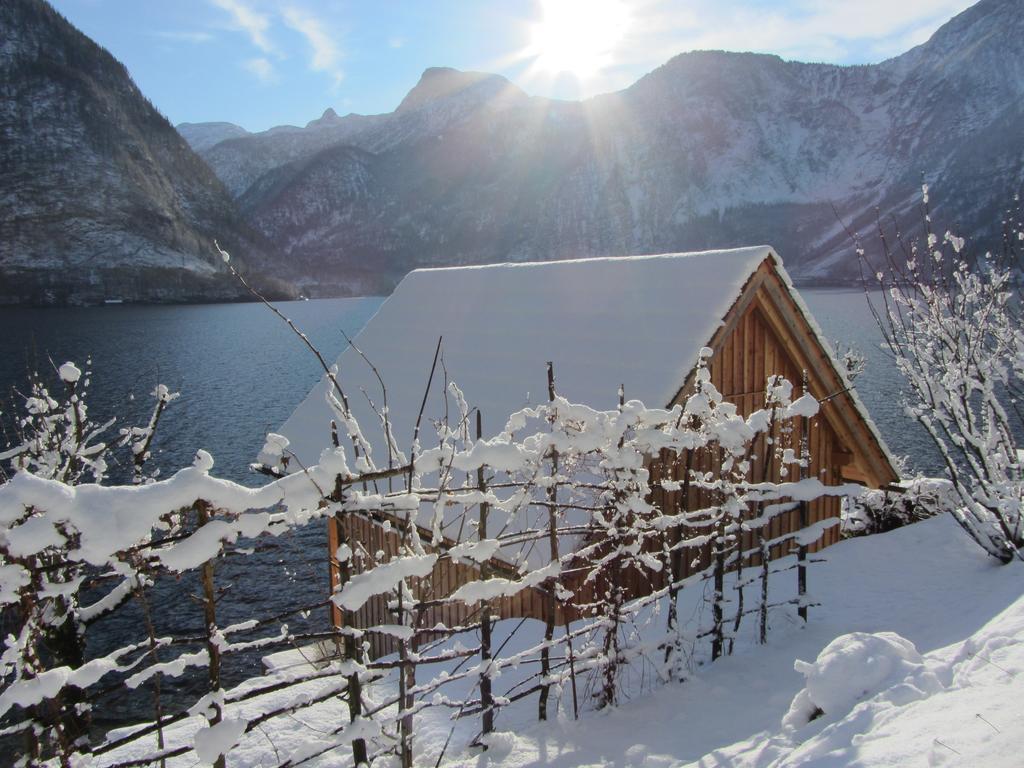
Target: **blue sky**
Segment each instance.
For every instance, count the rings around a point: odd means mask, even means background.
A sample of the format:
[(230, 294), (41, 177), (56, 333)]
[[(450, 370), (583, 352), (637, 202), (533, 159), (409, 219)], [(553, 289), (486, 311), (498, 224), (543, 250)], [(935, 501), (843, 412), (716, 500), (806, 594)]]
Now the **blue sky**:
[(580, 98), (625, 87), (679, 52), (708, 48), (773, 53), (789, 59), (843, 63), (872, 63), (902, 52), (923, 41), (947, 19), (972, 4), (964, 0), (858, 0), (854, 2), (738, 0), (510, 0), (504, 1), (432, 0), (50, 0), (63, 15), (125, 63), (140, 88), (172, 122), (226, 120), (257, 131), (281, 124), (304, 124), (332, 106), (337, 112), (379, 113), (393, 110), (427, 66), (442, 66), (501, 73), (531, 94), (562, 98)]

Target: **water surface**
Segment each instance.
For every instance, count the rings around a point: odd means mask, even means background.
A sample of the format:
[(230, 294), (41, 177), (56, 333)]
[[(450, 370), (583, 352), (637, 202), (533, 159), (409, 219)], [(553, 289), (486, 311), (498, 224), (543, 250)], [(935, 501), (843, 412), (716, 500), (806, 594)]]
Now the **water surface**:
[[(113, 306), (78, 308), (0, 308), (0, 394), (24, 385), (28, 369), (50, 370), (51, 359), (58, 366), (68, 359), (77, 362), (84, 370), (87, 357), (93, 361), (89, 402), (92, 416), (99, 422), (116, 415), (124, 419), (120, 425), (146, 423), (153, 401), (148, 395), (156, 383), (164, 383), (182, 395), (169, 408), (157, 434), (155, 462), (167, 472), (189, 463), (198, 448), (206, 449), (216, 458), (215, 475), (251, 484), (258, 481), (246, 469), (262, 445), (266, 431), (278, 428), (323, 373), (316, 359), (283, 322), (262, 305), (253, 303), (185, 306)], [(303, 330), (331, 363), (346, 344), (342, 332), (352, 335), (358, 332), (384, 299), (374, 297), (284, 302), (277, 305)]]
[[(941, 459), (923, 428), (916, 422), (906, 416), (901, 392), (905, 384), (887, 349), (883, 349), (883, 337), (871, 312), (864, 291), (855, 289), (805, 289), (800, 292), (825, 335), (837, 346), (851, 346), (865, 356), (866, 370), (855, 382), (856, 390), (893, 454), (899, 459), (906, 458), (906, 471), (937, 475), (943, 474)], [(881, 308), (880, 295), (872, 292), (871, 298), (876, 308)]]

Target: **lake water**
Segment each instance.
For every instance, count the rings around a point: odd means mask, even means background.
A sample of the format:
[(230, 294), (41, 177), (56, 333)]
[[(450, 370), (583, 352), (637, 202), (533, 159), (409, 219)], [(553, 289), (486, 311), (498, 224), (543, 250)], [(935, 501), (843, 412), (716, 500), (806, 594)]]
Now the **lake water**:
[[(182, 394), (167, 410), (158, 431), (156, 463), (167, 472), (190, 462), (197, 449), (206, 449), (216, 458), (214, 474), (252, 485), (260, 481), (246, 469), (261, 448), (266, 432), (278, 428), (322, 374), (316, 360), (281, 320), (262, 305), (252, 303), (187, 306), (115, 306), (57, 309), (0, 308), (0, 389), (5, 401), (12, 387), (24, 387), (27, 369), (50, 369), (50, 359), (57, 365), (71, 359), (84, 369), (85, 358), (91, 357), (90, 415), (100, 422), (115, 415), (132, 424), (145, 424), (154, 402), (149, 394), (159, 382)], [(331, 362), (346, 346), (342, 332), (355, 335), (381, 304), (380, 297), (287, 302), (280, 305)]]
[[(91, 357), (90, 414), (99, 421), (118, 414), (124, 424), (145, 424), (153, 403), (147, 395), (158, 382), (182, 393), (168, 409), (155, 440), (155, 464), (167, 472), (188, 464), (198, 448), (209, 450), (216, 460), (214, 474), (253, 486), (265, 481), (246, 469), (261, 447), (267, 431), (278, 428), (322, 374), (316, 360), (281, 321), (260, 304), (142, 307), (130, 306), (60, 309), (0, 308), (0, 393), (23, 386), (27, 369), (72, 360), (84, 367), (85, 357)], [(220, 624), (266, 615), (321, 600), (327, 589), (326, 541), (321, 524), (290, 535), (261, 541), (253, 557), (228, 559), (219, 566), (218, 584), (231, 585), (230, 596), (218, 606)], [(858, 381), (858, 391), (895, 454), (910, 454), (916, 468), (933, 472), (938, 465), (920, 429), (903, 415), (898, 396), (899, 376), (879, 347), (880, 337), (861, 291), (803, 290), (804, 297), (828, 337), (855, 346), (868, 357), (867, 370)], [(341, 330), (353, 337), (379, 307), (381, 298), (296, 301), (279, 305), (303, 330), (331, 362), (346, 345)], [(202, 625), (199, 608), (188, 596), (198, 588), (189, 578), (161, 585), (153, 595), (159, 632), (198, 633)], [(126, 612), (90, 634), (90, 652), (97, 653), (136, 634), (127, 627), (139, 618)], [(228, 681), (254, 673), (259, 663), (256, 653), (224, 671)], [(325, 610), (290, 623), (293, 632), (323, 629)], [(132, 716), (135, 703), (130, 700), (104, 710), (113, 721)]]
[[(866, 362), (865, 372), (855, 381), (855, 388), (894, 456), (907, 458), (907, 472), (920, 472), (930, 475), (939, 475), (943, 472), (941, 459), (923, 428), (905, 415), (900, 393), (904, 383), (887, 351), (882, 348), (882, 337), (862, 290), (812, 290), (802, 289), (800, 293), (826, 336), (834, 342), (851, 346), (864, 355)], [(873, 297), (877, 309), (879, 297), (876, 293)]]

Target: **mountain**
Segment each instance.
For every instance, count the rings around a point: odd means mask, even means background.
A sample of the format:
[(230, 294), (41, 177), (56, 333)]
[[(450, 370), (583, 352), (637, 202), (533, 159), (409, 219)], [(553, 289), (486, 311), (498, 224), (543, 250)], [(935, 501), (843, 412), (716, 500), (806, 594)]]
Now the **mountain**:
[(573, 103), (529, 96), (499, 76), (430, 68), (393, 113), (372, 116), (327, 114), (303, 128), (291, 127), (231, 139), (198, 150), (236, 197), (248, 220), (286, 256), (288, 275), (321, 292), (388, 290), (405, 271), (420, 266), (656, 252), (771, 242), (779, 248), (798, 280), (853, 281), (860, 272), (842, 221), (870, 236), (879, 210), (911, 229), (918, 224), (921, 180), (932, 183), (935, 219), (991, 239), (998, 236), (1000, 213), (1024, 181), (1024, 0), (984, 0), (948, 22), (927, 43), (877, 65), (845, 66), (792, 62), (768, 55), (706, 51), (681, 54), (623, 91)]
[(191, 147), (197, 151), (211, 148), (221, 142), (231, 138), (236, 138), (250, 135), (249, 131), (232, 123), (226, 122), (184, 123), (177, 124), (176, 129)]
[[(270, 243), (240, 216), (236, 204), (220, 181), (173, 128), (141, 94), (120, 62), (77, 30), (43, 0), (5, 0), (0, 6), (0, 303), (97, 303), (109, 298), (130, 301), (177, 301), (238, 299), (244, 295), (215, 250), (214, 239), (239, 256), (238, 264), (258, 267), (269, 262)], [(275, 294), (287, 293), (291, 288), (277, 280), (263, 280), (260, 284)]]

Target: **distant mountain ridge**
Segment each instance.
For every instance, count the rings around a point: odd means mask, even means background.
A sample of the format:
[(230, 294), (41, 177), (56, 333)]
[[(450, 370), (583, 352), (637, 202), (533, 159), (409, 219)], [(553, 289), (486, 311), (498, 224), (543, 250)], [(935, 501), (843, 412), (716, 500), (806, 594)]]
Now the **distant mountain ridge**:
[(177, 124), (176, 129), (195, 151), (208, 149), (228, 139), (251, 135), (248, 131), (240, 126), (227, 122), (187, 123)]
[(709, 51), (681, 54), (622, 91), (574, 103), (529, 96), (500, 76), (431, 68), (392, 114), (338, 116), (331, 110), (304, 128), (283, 127), (196, 147), (236, 198), (248, 220), (285, 256), (283, 273), (322, 293), (386, 291), (411, 267), (672, 251), (772, 242), (799, 279), (827, 281), (853, 280), (858, 270), (847, 235), (834, 213), (861, 232), (872, 230), (876, 208), (914, 226), (921, 179), (933, 183), (936, 220), (945, 215), (964, 230), (994, 239), (1002, 209), (1024, 180), (1024, 0), (983, 0), (944, 25), (928, 42), (880, 65), (846, 66), (790, 62), (768, 55)]
[[(40, 0), (5, 0), (0, 6), (0, 303), (98, 303), (110, 299), (129, 301), (201, 301), (235, 299), (244, 295), (214, 248), (214, 238), (240, 255), (239, 264), (260, 267), (269, 261), (270, 243), (241, 217), (236, 205), (220, 181), (137, 89), (123, 65)], [(292, 291), (284, 282), (262, 280), (262, 285), (280, 296)]]

